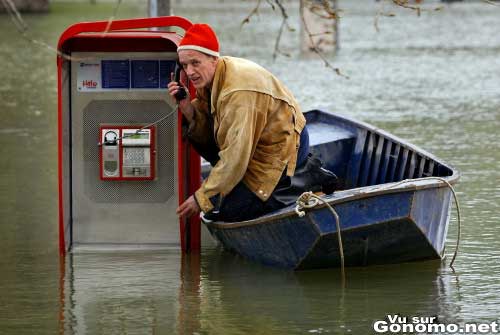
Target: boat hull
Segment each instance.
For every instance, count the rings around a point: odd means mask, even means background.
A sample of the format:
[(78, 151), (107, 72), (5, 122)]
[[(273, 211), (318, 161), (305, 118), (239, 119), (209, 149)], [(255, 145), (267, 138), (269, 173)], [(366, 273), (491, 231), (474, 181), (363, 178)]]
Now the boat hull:
[[(335, 196), (328, 200), (339, 216), (345, 264), (349, 266), (361, 266), (394, 263), (441, 258), (444, 251), (444, 245), (449, 219), (450, 198), (451, 192), (448, 188), (438, 187), (434, 188), (383, 194), (368, 194), (348, 200)], [(334, 216), (326, 206), (310, 210), (303, 218), (298, 217), (291, 207), (257, 222), (225, 223), (205, 223), (212, 235), (227, 249), (251, 260), (271, 266), (299, 270), (340, 266), (339, 247)]]

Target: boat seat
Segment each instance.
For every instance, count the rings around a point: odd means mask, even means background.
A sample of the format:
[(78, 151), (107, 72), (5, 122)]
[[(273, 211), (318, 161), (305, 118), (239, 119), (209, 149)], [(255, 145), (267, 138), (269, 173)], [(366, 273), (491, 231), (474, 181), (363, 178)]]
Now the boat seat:
[(316, 121), (312, 121), (307, 123), (310, 139), (310, 152), (320, 158), (323, 162), (325, 168), (335, 173), (339, 179), (341, 188), (343, 187), (349, 161), (351, 157), (356, 138), (356, 134), (345, 129), (334, 125)]

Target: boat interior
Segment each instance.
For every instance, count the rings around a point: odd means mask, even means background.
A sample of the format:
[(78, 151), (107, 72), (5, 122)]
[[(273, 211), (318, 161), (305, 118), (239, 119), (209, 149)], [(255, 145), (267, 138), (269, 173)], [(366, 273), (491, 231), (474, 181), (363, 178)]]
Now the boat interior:
[[(364, 123), (352, 120), (346, 117), (317, 110), (312, 110), (305, 113), (310, 140), (310, 151), (322, 160), (325, 168), (335, 173), (340, 181), (338, 190), (344, 190), (411, 179), (427, 177), (448, 177), (453, 175), (453, 170), (430, 154), (384, 131)], [(207, 177), (210, 170), (210, 165), (204, 161), (202, 167), (202, 176)]]
[(317, 110), (313, 110), (305, 113), (310, 137), (311, 152), (317, 155), (324, 163), (326, 168), (334, 172), (340, 179), (340, 189), (348, 189), (400, 181), (406, 179), (412, 179), (432, 176), (439, 177), (447, 177), (453, 175), (453, 170), (449, 167), (438, 161), (431, 155), (383, 131), (366, 124), (351, 120), (347, 118)]

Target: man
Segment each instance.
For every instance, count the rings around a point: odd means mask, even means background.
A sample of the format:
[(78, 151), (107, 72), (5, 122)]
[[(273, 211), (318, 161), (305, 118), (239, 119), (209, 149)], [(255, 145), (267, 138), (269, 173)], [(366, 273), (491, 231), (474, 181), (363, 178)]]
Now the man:
[[(178, 48), (179, 61), (187, 77), (197, 90), (197, 97), (191, 101), (189, 97), (178, 102), (180, 110), (188, 122), (187, 137), (199, 154), (212, 164), (213, 168), (198, 190), (176, 209), (179, 215), (188, 217), (203, 211), (206, 217), (226, 222), (248, 220), (285, 206), (275, 195), (277, 186), (286, 184), (294, 174), (299, 156), (299, 166), (307, 161), (308, 147), (307, 131), (303, 131), (305, 126), (305, 119), (292, 93), (276, 78), (269, 72), (255, 63), (239, 58), (219, 56), (219, 42), (212, 28), (205, 24), (194, 24), (186, 33)], [(167, 87), (172, 98), (180, 89), (180, 84), (172, 80)]]

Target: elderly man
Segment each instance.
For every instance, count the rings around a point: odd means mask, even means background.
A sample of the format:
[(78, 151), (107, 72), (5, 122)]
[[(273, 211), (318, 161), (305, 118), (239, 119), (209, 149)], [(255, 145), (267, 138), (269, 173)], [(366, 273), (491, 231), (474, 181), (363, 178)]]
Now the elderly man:
[[(219, 56), (219, 42), (212, 28), (205, 24), (194, 24), (186, 33), (178, 48), (179, 61), (187, 77), (196, 89), (196, 98), (191, 101), (189, 97), (178, 102), (181, 111), (188, 123), (187, 137), (199, 154), (212, 164), (213, 168), (198, 190), (178, 207), (177, 212), (180, 216), (191, 216), (203, 211), (206, 217), (227, 222), (248, 220), (285, 206), (276, 195), (275, 189), (289, 186), (296, 167), (306, 164), (309, 146), (307, 132), (304, 128), (306, 122), (298, 104), (290, 91), (272, 74), (253, 62), (239, 58)], [(181, 83), (171, 81), (167, 87), (172, 98), (179, 91)], [(328, 178), (333, 175), (324, 169)]]

